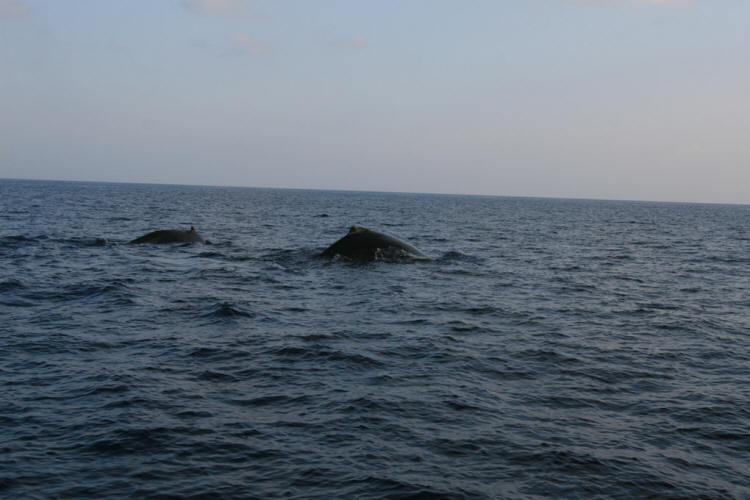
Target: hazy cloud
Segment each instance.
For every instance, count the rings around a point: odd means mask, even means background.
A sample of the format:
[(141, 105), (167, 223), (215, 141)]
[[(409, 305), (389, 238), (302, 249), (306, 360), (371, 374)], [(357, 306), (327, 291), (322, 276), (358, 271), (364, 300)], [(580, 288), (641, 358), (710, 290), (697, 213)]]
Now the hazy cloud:
[(341, 49), (351, 49), (362, 50), (368, 48), (370, 44), (367, 38), (361, 35), (349, 36), (335, 36), (328, 32), (324, 31), (319, 33), (319, 40), (329, 46)]
[(367, 47), (368, 45), (367, 39), (363, 36), (359, 35), (354, 37), (351, 40), (351, 46), (356, 49), (363, 49)]
[(28, 6), (24, 0), (0, 0), (0, 18), (5, 18), (22, 17), (28, 14), (29, 10)]
[(230, 36), (230, 40), (235, 47), (247, 52), (257, 55), (263, 55), (271, 53), (271, 47), (264, 42), (260, 41), (245, 33), (235, 33)]
[(205, 13), (225, 15), (242, 14), (246, 12), (247, 8), (245, 0), (183, 0), (184, 6), (189, 9)]

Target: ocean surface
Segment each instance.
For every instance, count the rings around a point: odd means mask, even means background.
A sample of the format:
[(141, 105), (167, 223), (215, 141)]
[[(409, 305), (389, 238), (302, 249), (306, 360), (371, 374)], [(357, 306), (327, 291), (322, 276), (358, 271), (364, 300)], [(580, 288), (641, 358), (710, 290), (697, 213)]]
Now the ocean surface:
[[(6, 498), (401, 498), (750, 498), (750, 206), (631, 202), (0, 180), (0, 496)], [(364, 263), (316, 256), (355, 224), (393, 235), (421, 249), (430, 259), (395, 258)], [(129, 245), (129, 241), (155, 229), (187, 229), (193, 224), (208, 244)]]

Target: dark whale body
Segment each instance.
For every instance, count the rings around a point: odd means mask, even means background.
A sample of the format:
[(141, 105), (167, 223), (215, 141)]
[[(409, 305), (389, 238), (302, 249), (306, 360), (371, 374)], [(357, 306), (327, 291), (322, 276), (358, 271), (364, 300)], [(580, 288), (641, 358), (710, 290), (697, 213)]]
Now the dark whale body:
[(320, 254), (325, 257), (332, 257), (338, 254), (354, 260), (373, 260), (379, 256), (388, 256), (406, 254), (421, 257), (425, 257), (419, 250), (390, 236), (357, 226), (352, 226), (347, 235), (337, 241)]
[(131, 241), (130, 243), (139, 244), (143, 243), (160, 244), (178, 242), (185, 242), (189, 243), (204, 242), (203, 238), (199, 235), (192, 225), (189, 230), (184, 231), (180, 230), (160, 230), (152, 232)]

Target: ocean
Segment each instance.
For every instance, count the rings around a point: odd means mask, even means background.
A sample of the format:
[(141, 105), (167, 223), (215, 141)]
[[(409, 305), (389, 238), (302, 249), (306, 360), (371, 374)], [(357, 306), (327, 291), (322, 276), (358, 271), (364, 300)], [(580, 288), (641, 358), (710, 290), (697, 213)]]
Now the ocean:
[[(191, 498), (327, 499), (600, 498), (750, 498), (750, 206), (95, 183), (0, 180), (0, 496), (7, 498)], [(386, 233), (418, 247), (430, 259), (394, 258), (365, 263), (317, 256), (355, 224)], [(187, 229), (193, 224), (206, 244), (129, 245), (128, 241), (156, 229)]]

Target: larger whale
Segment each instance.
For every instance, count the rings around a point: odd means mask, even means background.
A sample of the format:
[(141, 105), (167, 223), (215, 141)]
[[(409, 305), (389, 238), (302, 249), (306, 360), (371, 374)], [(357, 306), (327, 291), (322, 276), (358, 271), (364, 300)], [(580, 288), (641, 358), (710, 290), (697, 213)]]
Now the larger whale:
[(326, 257), (332, 257), (336, 255), (341, 255), (353, 260), (374, 260), (379, 257), (397, 256), (406, 254), (418, 257), (425, 257), (423, 253), (412, 246), (387, 235), (358, 226), (352, 226), (347, 235), (335, 242), (319, 255)]
[(155, 244), (159, 244), (179, 242), (196, 243), (203, 243), (204, 241), (193, 226), (188, 230), (162, 230), (154, 231), (133, 240), (129, 243), (138, 244), (146, 243)]

